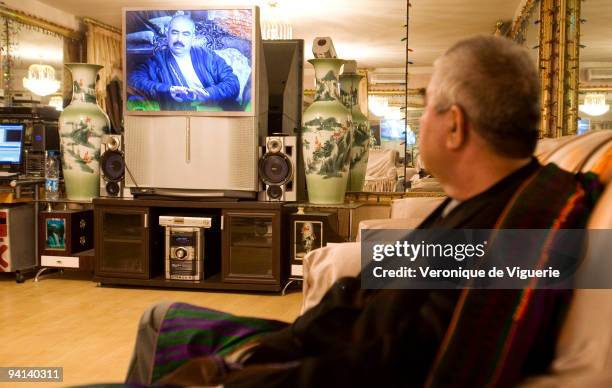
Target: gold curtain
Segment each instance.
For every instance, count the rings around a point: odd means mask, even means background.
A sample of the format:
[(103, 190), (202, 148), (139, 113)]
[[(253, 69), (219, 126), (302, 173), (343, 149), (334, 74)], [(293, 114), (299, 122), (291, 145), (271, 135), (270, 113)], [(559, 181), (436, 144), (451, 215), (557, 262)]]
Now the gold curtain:
[(85, 24), (87, 28), (87, 62), (91, 64), (98, 64), (105, 67), (98, 73), (100, 78), (96, 88), (98, 101), (102, 108), (106, 110), (106, 86), (115, 78), (121, 80), (122, 72), (121, 34), (114, 30), (109, 29), (90, 21), (85, 20)]

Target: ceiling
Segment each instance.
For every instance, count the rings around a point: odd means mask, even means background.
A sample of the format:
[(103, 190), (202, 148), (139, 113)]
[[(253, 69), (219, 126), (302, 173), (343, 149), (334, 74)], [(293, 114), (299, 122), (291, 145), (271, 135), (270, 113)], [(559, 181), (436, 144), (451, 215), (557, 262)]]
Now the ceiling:
[[(362, 68), (400, 68), (404, 66), (404, 44), (401, 40), (405, 33), (406, 15), (406, 0), (276, 0), (281, 12), (293, 25), (293, 37), (304, 39), (308, 57), (312, 57), (310, 47), (314, 38), (318, 36), (332, 36), (338, 56), (347, 59), (356, 59)], [(469, 0), (460, 2), (455, 0), (412, 0), (410, 31), (410, 46), (414, 50), (413, 59), (416, 66), (427, 66), (446, 48), (459, 37), (480, 33), (490, 34), (494, 31), (496, 21), (500, 19), (509, 20), (513, 18), (521, 0)], [(77, 16), (87, 16), (121, 28), (121, 7), (161, 7), (170, 4), (172, 8), (184, 6), (213, 5), (243, 5), (247, 3), (260, 5), (263, 17), (267, 10), (267, 0), (254, 0), (194, 1), (186, 2), (161, 0), (39, 0), (42, 2)]]
[[(332, 36), (338, 56), (344, 59), (356, 59), (360, 68), (379, 69), (393, 68), (403, 73), (405, 58), (405, 45), (401, 40), (405, 33), (406, 15), (406, 0), (276, 0), (281, 14), (293, 25), (293, 37), (305, 40), (306, 59), (313, 57), (310, 48), (314, 38), (318, 36)], [(493, 34), (497, 20), (513, 20), (522, 8), (526, 0), (411, 0), (409, 45), (413, 52), (409, 55), (413, 64), (411, 74), (429, 73), (434, 59), (456, 41), (471, 34)], [(211, 0), (205, 1), (131, 0), (38, 0), (44, 3), (77, 16), (88, 16), (121, 29), (121, 7), (194, 7), (206, 5), (239, 5), (252, 4), (261, 6), (262, 16), (268, 13), (270, 0)], [(581, 53), (581, 59), (591, 63), (612, 62), (612, 8), (609, 0), (590, 0), (583, 3), (582, 17), (588, 21), (582, 25), (582, 43), (587, 46)], [(306, 74), (311, 70), (311, 65), (305, 65)]]

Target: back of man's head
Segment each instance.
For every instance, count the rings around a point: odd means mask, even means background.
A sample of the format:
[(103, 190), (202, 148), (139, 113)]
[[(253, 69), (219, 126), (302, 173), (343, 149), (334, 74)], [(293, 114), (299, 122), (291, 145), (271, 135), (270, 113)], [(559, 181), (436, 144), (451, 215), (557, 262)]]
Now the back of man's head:
[(533, 153), (537, 140), (540, 115), (540, 87), (537, 69), (526, 49), (505, 38), (490, 36), (477, 36), (459, 42), (452, 47), (435, 62), (434, 76), (438, 86), (430, 101), (438, 112), (442, 112), (456, 104), (464, 111), (470, 124), (483, 137), (496, 153), (511, 158), (527, 158)]

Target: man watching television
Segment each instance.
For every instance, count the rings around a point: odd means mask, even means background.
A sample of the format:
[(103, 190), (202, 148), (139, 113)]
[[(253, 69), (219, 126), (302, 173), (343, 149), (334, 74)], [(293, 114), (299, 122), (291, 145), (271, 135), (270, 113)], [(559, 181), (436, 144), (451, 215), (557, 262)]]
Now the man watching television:
[(170, 21), (167, 28), (167, 48), (159, 51), (152, 56), (144, 63), (136, 67), (129, 75), (129, 86), (146, 99), (158, 101), (162, 110), (196, 110), (198, 105), (215, 105), (234, 104), (240, 90), (239, 82), (231, 67), (219, 56), (207, 48), (195, 46), (196, 30), (194, 21), (187, 14), (177, 14)]
[[(319, 303), (291, 324), (254, 318), (240, 317), (185, 304), (159, 304), (146, 311), (140, 323), (135, 352), (126, 380), (131, 383), (192, 385), (217, 384), (246, 387), (381, 386), (511, 386), (527, 375), (544, 372), (550, 362), (564, 305), (571, 297), (571, 290), (446, 290), (362, 289), (359, 277), (339, 279)], [(438, 178), (449, 198), (421, 224), (419, 228), (472, 229), (543, 229), (552, 234), (558, 229), (584, 229), (600, 186), (595, 177), (570, 174), (553, 165), (541, 166), (532, 156), (537, 140), (540, 109), (538, 73), (526, 50), (507, 39), (489, 36), (478, 36), (457, 43), (438, 59), (427, 91), (426, 106), (419, 133), (420, 152), (426, 167)], [(555, 250), (550, 246), (533, 247), (545, 254)]]

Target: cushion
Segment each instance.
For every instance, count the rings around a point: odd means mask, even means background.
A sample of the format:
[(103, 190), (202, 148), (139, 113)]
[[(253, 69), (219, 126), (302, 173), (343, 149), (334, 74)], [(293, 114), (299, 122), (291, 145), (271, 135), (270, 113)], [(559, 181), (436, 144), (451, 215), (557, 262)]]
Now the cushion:
[(303, 260), (303, 294), (301, 314), (317, 304), (335, 281), (346, 276), (356, 276), (359, 272), (361, 268), (360, 261), (360, 254), (361, 244), (357, 242), (335, 244), (331, 243), (324, 247), (312, 251), (305, 256)]
[[(303, 291), (302, 314), (310, 308), (317, 304), (335, 281), (344, 276), (356, 276), (361, 270), (361, 260), (360, 243), (355, 243), (329, 244), (325, 247), (313, 251), (306, 255), (303, 261)], [(361, 229), (411, 229), (417, 226), (443, 201), (445, 197), (412, 197), (392, 201), (391, 214), (392, 219), (370, 220), (360, 222), (359, 228), (358, 241), (361, 235)]]

